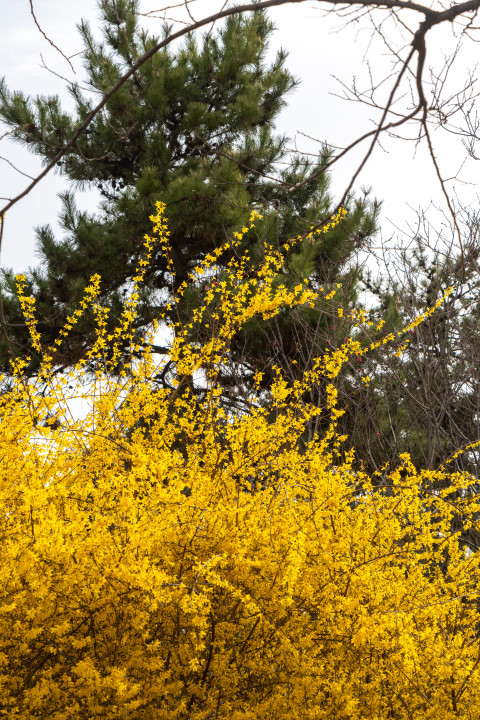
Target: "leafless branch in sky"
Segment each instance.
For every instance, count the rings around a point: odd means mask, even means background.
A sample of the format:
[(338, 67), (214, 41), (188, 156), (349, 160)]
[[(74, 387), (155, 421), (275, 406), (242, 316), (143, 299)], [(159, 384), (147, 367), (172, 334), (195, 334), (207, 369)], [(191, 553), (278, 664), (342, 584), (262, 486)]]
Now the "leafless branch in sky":
[(75, 74), (75, 70), (70, 60), (61, 50), (46, 34), (41, 27), (37, 19), (34, 9), (33, 0), (29, 0), (30, 4), (30, 11), (36, 26), (45, 39), (49, 42), (52, 47), (59, 52), (62, 57), (67, 61), (71, 69)]
[[(480, 0), (473, 0), (451, 5), (439, 1), (435, 9), (428, 4), (406, 0), (346, 0), (340, 4), (332, 0), (321, 0), (314, 5), (324, 14), (339, 18), (339, 35), (344, 27), (357, 23), (370, 23), (372, 38), (383, 43), (392, 61), (392, 73), (388, 76), (377, 79), (369, 68), (370, 86), (362, 89), (339, 79), (345, 98), (366, 105), (378, 115), (372, 130), (348, 141), (343, 148), (337, 148), (328, 163), (314, 171), (314, 175), (325, 172), (358, 145), (366, 141), (367, 147), (337, 203), (339, 208), (344, 203), (359, 175), (379, 144), (382, 134), (426, 144), (434, 173), (440, 186), (457, 232), (457, 239), (463, 259), (462, 237), (454, 215), (454, 209), (434, 141), (433, 130), (439, 129), (461, 135), (468, 155), (477, 158), (475, 147), (479, 136), (479, 121), (475, 103), (478, 96), (474, 72), (469, 72), (461, 86), (450, 89), (449, 80), (462, 42), (476, 42), (479, 28), (476, 23), (480, 6)], [(219, 11), (196, 21), (192, 10), (194, 0), (184, 2), (142, 12), (145, 17), (164, 19), (167, 10), (186, 8), (190, 21), (158, 43), (148, 52), (137, 59), (135, 63), (104, 95), (48, 165), (19, 193), (0, 209), (0, 217), (21, 200), (50, 172), (73, 146), (113, 95), (157, 52), (188, 34), (207, 28), (227, 17), (287, 5), (303, 5), (305, 0), (269, 0), (229, 7), (224, 3)], [(440, 70), (427, 67), (426, 58), (432, 29), (448, 25), (457, 39), (457, 50), (443, 60)], [(290, 196), (311, 180), (312, 176), (298, 184), (284, 188)], [(46, 37), (35, 17), (32, 0), (30, 0), (31, 12), (40, 31)], [(367, 48), (366, 55), (367, 69), (369, 60)]]

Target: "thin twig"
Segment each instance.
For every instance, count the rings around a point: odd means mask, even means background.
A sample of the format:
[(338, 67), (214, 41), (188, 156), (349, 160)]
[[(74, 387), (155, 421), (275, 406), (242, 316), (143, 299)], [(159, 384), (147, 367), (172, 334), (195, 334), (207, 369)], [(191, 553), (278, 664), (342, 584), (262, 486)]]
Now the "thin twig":
[(33, 0), (30, 0), (30, 6), (31, 14), (38, 29), (43, 36), (60, 54), (69, 64), (73, 72), (75, 73), (75, 70), (70, 60), (46, 34), (40, 26), (36, 17), (33, 6)]
[(26, 173), (25, 173), (15, 166), (11, 161), (6, 158), (2, 156), (0, 156), (0, 160), (2, 160), (9, 164), (15, 171), (24, 176), (34, 181), (34, 177)]
[[(425, 100), (421, 84), (421, 78), (425, 57), (424, 43), (426, 34), (431, 28), (443, 22), (453, 21), (464, 13), (479, 10), (480, 0), (473, 0), (453, 5), (445, 10), (437, 11), (418, 3), (407, 0), (383, 0), (371, 3), (360, 0), (344, 0), (341, 6), (354, 8), (369, 6), (373, 8), (400, 9), (415, 11), (423, 15), (424, 19), (414, 37), (411, 50), (395, 84), (379, 125), (373, 133), (373, 139), (371, 145), (342, 198), (343, 203), (355, 181), (371, 154), (381, 132), (392, 126), (383, 124), (400, 81), (407, 68), (413, 53), (418, 51), (418, 60), (416, 77), (420, 103), (414, 112), (404, 117), (402, 123), (414, 117), (420, 108), (425, 109)], [(79, 126), (70, 139), (58, 152), (53, 159), (25, 190), (8, 202), (0, 211), (0, 219), (15, 204), (29, 193), (50, 171), (58, 162), (76, 143), (78, 139), (111, 98), (139, 68), (159, 51), (178, 39), (218, 20), (232, 16), (295, 3), (300, 4), (305, 0), (266, 0), (257, 3), (241, 5), (223, 10), (181, 29), (158, 43), (140, 58), (113, 86)], [(337, 11), (337, 0), (322, 0), (326, 3), (333, 6), (331, 11)], [(33, 11), (32, 0), (30, 0), (32, 14), (38, 27)], [(299, 189), (301, 184), (289, 190)], [(1, 228), (0, 230), (0, 253), (1, 249)], [(312, 180), (313, 176), (304, 181), (308, 182)], [(325, 172), (328, 165), (319, 172)], [(350, 146), (357, 144), (358, 140)], [(334, 160), (338, 160), (338, 155)]]

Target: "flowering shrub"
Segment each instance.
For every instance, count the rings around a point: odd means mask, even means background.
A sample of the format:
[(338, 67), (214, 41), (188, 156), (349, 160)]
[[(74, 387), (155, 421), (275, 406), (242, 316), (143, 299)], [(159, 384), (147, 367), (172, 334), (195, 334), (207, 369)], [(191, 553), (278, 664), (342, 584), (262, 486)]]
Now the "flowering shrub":
[[(150, 379), (163, 369), (145, 346), (134, 348), (134, 358), (118, 379), (107, 371), (118, 361), (122, 341), (131, 335), (138, 295), (134, 288), (117, 333), (105, 336), (105, 310), (95, 304), (100, 280), (94, 277), (84, 299), (98, 319), (98, 342), (89, 357), (98, 359), (96, 374), (83, 396), (89, 410), (74, 417), (74, 399), (85, 363), (78, 368), (76, 378), (55, 375), (55, 348), (43, 348), (35, 323), (35, 308), (19, 289), (34, 348), (45, 357), (42, 371), (35, 383), (22, 380), (22, 363), (12, 366), (13, 387), (0, 398), (1, 498), (0, 708), (8, 719), (76, 720), (81, 718), (278, 720), (449, 719), (479, 717), (479, 552), (458, 542), (459, 532), (474, 523), (479, 507), (465, 492), (475, 478), (448, 473), (448, 466), (435, 472), (415, 470), (406, 455), (378, 481), (352, 469), (353, 451), (340, 453), (347, 439), (338, 435), (335, 380), (344, 361), (365, 352), (355, 338), (318, 359), (302, 380), (289, 384), (279, 372), (269, 395), (259, 389), (243, 413), (232, 414), (223, 404), (214, 378), (228, 359), (228, 340), (255, 312), (268, 318), (284, 307), (316, 302), (313, 290), (302, 286), (289, 291), (272, 283), (280, 258), (271, 250), (253, 276), (245, 258), (231, 260), (228, 276), (209, 286), (204, 304), (188, 327), (176, 327), (168, 361), (177, 367), (172, 390), (154, 391)], [(168, 256), (168, 230), (159, 204), (154, 237), (149, 239), (134, 284), (140, 284), (154, 243), (160, 242)], [(320, 413), (330, 415), (329, 432), (312, 442), (302, 441), (304, 425)], [(200, 345), (191, 339), (210, 308), (216, 331), (208, 344)], [(327, 383), (325, 407), (310, 406), (305, 400), (308, 388), (321, 381)], [(197, 397), (182, 386), (181, 378), (201, 372), (205, 391)], [(191, 281), (198, 281), (216, 262), (212, 255)], [(79, 315), (70, 317), (63, 336), (72, 330)]]

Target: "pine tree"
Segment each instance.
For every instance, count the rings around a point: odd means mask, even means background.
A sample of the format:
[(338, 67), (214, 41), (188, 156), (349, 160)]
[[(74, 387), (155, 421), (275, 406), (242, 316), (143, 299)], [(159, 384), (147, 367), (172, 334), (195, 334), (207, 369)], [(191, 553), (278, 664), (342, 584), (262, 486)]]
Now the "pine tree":
[[(66, 234), (58, 240), (49, 226), (36, 229), (41, 264), (27, 273), (26, 292), (35, 297), (42, 341), (51, 346), (68, 316), (75, 310), (92, 274), (99, 273), (102, 278), (100, 302), (110, 308), (108, 323), (114, 327), (136, 267), (156, 200), (167, 204), (175, 276), (173, 287), (181, 285), (205, 254), (218, 247), (246, 223), (253, 207), (264, 214), (256, 236), (247, 238), (241, 250), (249, 249), (252, 258), (260, 257), (268, 243), (280, 247), (333, 210), (325, 172), (292, 193), (286, 192), (325, 164), (326, 152), (316, 162), (287, 152), (287, 138), (275, 133), (275, 121), (296, 81), (285, 68), (286, 54), (282, 49), (271, 63), (266, 62), (267, 48), (274, 26), (263, 12), (232, 17), (220, 28), (199, 38), (191, 35), (180, 49), (165, 48), (147, 61), (111, 99), (60, 163), (57, 171), (69, 180), (73, 189), (63, 194), (60, 221)], [(87, 22), (78, 26), (85, 46), (84, 59), (89, 88), (104, 94), (136, 60), (159, 40), (140, 27), (137, 0), (101, 0), (100, 5), (104, 39), (97, 43)], [(93, 107), (90, 97), (75, 84), (69, 88), (76, 107), (71, 115), (62, 109), (58, 96), (30, 98), (10, 90), (0, 81), (0, 117), (13, 132), (13, 137), (45, 161), (52, 159)], [(349, 202), (352, 212), (334, 232), (285, 255), (283, 282), (292, 283), (299, 277), (311, 277), (314, 283), (336, 280), (347, 271), (352, 253), (375, 229), (376, 205)], [(149, 267), (137, 322), (138, 338), (149, 321), (156, 317), (172, 289), (172, 276), (160, 250)], [(8, 371), (10, 353), (22, 355), (31, 350), (29, 337), (23, 326), (12, 272), (5, 272), (2, 292), (5, 316), (10, 332), (9, 344), (0, 339), (1, 365)], [(86, 315), (54, 359), (59, 366), (69, 366), (88, 351), (95, 335), (93, 317)], [(271, 363), (267, 351), (272, 342), (272, 328), (254, 326), (247, 341), (248, 353), (237, 351), (237, 359), (247, 363), (251, 370)], [(97, 214), (77, 210), (74, 188), (96, 187), (103, 197)], [(285, 317), (282, 335), (290, 346), (297, 327), (295, 319)], [(185, 317), (200, 300), (197, 289), (186, 292)], [(318, 312), (302, 320), (312, 327), (318, 325)], [(37, 371), (34, 359), (28, 371)], [(353, 281), (350, 301), (356, 296)]]

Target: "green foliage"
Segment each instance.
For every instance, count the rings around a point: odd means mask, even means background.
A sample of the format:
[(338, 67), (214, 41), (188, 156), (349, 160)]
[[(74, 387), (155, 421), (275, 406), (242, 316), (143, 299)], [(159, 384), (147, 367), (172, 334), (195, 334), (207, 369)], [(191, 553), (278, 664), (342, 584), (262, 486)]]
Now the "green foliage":
[[(275, 121), (296, 81), (285, 68), (286, 52), (279, 51), (273, 61), (267, 62), (268, 45), (274, 26), (262, 12), (232, 17), (214, 32), (201, 36), (189, 35), (181, 48), (169, 46), (144, 63), (107, 103), (59, 164), (58, 171), (72, 183), (72, 189), (63, 195), (60, 221), (65, 233), (59, 240), (48, 226), (36, 229), (41, 265), (27, 274), (28, 291), (36, 298), (45, 343), (53, 343), (66, 318), (77, 305), (92, 274), (102, 275), (101, 302), (111, 310), (106, 324), (113, 329), (126, 291), (131, 285), (138, 255), (156, 201), (162, 200), (169, 206), (175, 285), (161, 253), (153, 257), (142, 292), (142, 300), (136, 322), (137, 338), (143, 335), (145, 326), (159, 313), (168, 295), (182, 284), (203, 258), (246, 224), (251, 207), (261, 210), (265, 218), (256, 239), (249, 239), (240, 252), (249, 252), (254, 263), (263, 259), (265, 245), (281, 248), (286, 241), (328, 217), (333, 210), (326, 173), (320, 173), (293, 192), (292, 187), (305, 181), (329, 159), (322, 151), (317, 161), (287, 154), (286, 137), (275, 133)], [(137, 2), (104, 0), (99, 4), (103, 37), (97, 42), (88, 23), (78, 26), (85, 47), (84, 60), (87, 87), (103, 94), (159, 40), (140, 27)], [(58, 97), (30, 98), (9, 90), (3, 80), (0, 85), (0, 117), (13, 132), (13, 137), (45, 161), (51, 161), (93, 107), (91, 97), (76, 84), (69, 89), (76, 105), (73, 113), (64, 112)], [(306, 277), (322, 283), (340, 279), (354, 250), (375, 228), (375, 207), (349, 202), (350, 215), (340, 228), (309, 246), (286, 255), (287, 285)], [(0, 356), (7, 371), (9, 353), (22, 355), (30, 351), (30, 341), (23, 328), (12, 275), (7, 272), (2, 286), (6, 318), (11, 327), (10, 349), (0, 340)], [(94, 343), (94, 327), (86, 318), (57, 360), (68, 367)], [(98, 213), (81, 212), (76, 208), (74, 188), (97, 188), (103, 198)], [(28, 372), (36, 372), (39, 362), (34, 353)]]

